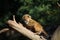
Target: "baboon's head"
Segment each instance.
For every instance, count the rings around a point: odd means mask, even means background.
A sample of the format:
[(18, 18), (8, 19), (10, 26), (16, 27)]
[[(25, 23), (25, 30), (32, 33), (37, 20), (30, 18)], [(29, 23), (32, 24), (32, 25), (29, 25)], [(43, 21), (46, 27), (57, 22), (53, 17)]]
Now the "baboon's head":
[(29, 21), (31, 18), (32, 17), (28, 14), (24, 14), (26, 15), (23, 15), (22, 19), (26, 21)]

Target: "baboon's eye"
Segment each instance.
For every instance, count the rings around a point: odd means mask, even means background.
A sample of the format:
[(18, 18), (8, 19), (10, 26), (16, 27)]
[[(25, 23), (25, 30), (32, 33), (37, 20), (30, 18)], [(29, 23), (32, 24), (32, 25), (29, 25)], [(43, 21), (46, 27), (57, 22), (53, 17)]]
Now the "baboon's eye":
[(28, 15), (27, 17), (29, 17)]

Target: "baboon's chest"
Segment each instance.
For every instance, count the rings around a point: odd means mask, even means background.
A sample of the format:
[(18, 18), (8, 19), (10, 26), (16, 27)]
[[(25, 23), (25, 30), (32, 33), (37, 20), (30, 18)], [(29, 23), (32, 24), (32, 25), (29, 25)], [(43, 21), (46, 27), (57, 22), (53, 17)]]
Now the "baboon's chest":
[(27, 27), (28, 29), (34, 32), (35, 31), (34, 26), (34, 24), (31, 20), (29, 23), (28, 21)]
[(30, 26), (34, 26), (35, 23), (33, 21), (29, 21), (27, 25)]

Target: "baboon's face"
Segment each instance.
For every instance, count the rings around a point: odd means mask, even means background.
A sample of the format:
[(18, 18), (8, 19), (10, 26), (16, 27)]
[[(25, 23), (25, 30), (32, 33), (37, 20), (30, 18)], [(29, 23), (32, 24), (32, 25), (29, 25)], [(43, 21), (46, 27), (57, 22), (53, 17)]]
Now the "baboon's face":
[(29, 21), (31, 18), (31, 16), (27, 14), (23, 15), (22, 19), (26, 21)]

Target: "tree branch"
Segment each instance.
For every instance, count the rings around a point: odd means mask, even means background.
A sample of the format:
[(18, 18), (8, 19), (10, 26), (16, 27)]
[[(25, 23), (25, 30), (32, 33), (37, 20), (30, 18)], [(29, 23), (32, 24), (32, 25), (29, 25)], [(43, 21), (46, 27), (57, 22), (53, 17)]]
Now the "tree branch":
[(5, 29), (0, 30), (0, 34), (9, 30), (8, 28), (3, 28)]
[(60, 5), (57, 1), (57, 4), (60, 8)]

